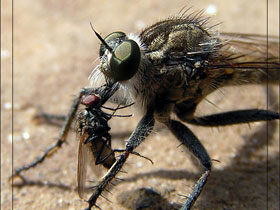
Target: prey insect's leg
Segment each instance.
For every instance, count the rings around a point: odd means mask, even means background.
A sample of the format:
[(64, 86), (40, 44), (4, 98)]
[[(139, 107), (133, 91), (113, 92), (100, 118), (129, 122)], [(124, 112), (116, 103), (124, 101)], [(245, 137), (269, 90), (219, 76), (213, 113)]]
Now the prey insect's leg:
[(121, 169), (122, 167), (125, 163), (130, 153), (133, 153), (133, 150), (145, 140), (152, 130), (154, 125), (154, 121), (153, 111), (148, 111), (145, 116), (141, 119), (136, 128), (129, 138), (126, 147), (125, 151), (120, 155), (119, 159), (115, 162), (96, 187), (94, 192), (91, 196), (88, 201), (89, 205), (86, 209), (86, 210), (90, 210), (93, 206), (96, 206), (96, 201), (106, 187), (114, 178)]
[(183, 145), (187, 147), (199, 160), (201, 162), (205, 169), (205, 171), (200, 178), (196, 183), (192, 191), (183, 207), (179, 210), (189, 210), (194, 203), (197, 199), (202, 191), (203, 187), (204, 187), (211, 170), (211, 160), (207, 152), (196, 136), (192, 133), (192, 131), (185, 126), (185, 125), (178, 121), (174, 120), (170, 120), (170, 121), (166, 123), (167, 126), (172, 132), (180, 141)]
[(23, 178), (20, 174), (21, 172), (29, 169), (43, 162), (45, 158), (52, 156), (61, 146), (66, 140), (67, 135), (71, 126), (71, 124), (74, 118), (76, 113), (82, 97), (85, 93), (86, 89), (83, 89), (80, 93), (75, 99), (68, 114), (67, 113), (66, 119), (60, 132), (59, 137), (57, 142), (47, 149), (43, 155), (37, 158), (37, 160), (20, 168), (16, 169), (16, 170), (12, 177), (21, 177), (23, 180)]
[(247, 110), (243, 110), (233, 111), (216, 114), (199, 117), (195, 117), (191, 119), (181, 119), (186, 122), (189, 123), (202, 126), (222, 126), (236, 124), (242, 123), (246, 123), (258, 121), (262, 121), (280, 119), (280, 115), (279, 113), (267, 110), (249, 109)]
[(66, 119), (67, 115), (63, 115), (53, 114), (42, 112), (40, 112), (34, 116), (33, 119), (36, 123), (37, 122), (41, 124), (42, 123), (46, 123), (52, 125), (58, 126), (62, 126), (64, 124), (62, 123), (66, 121)]

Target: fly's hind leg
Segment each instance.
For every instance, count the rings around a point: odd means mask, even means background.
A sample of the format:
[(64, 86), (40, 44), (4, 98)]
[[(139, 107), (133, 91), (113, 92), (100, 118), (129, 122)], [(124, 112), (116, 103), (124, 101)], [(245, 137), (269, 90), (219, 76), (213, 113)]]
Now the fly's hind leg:
[(232, 111), (215, 114), (208, 115), (204, 116), (194, 116), (194, 114), (197, 104), (187, 102), (183, 102), (176, 105), (174, 110), (178, 117), (184, 122), (196, 125), (209, 127), (218, 126), (223, 126), (243, 123), (247, 123), (261, 121), (269, 121), (273, 120), (280, 119), (280, 114), (276, 112), (268, 110), (256, 109), (249, 109)]
[(182, 208), (179, 210), (189, 210), (195, 202), (199, 196), (203, 189), (210, 174), (211, 168), (211, 160), (206, 150), (195, 135), (193, 134), (191, 130), (186, 127), (185, 125), (178, 121), (174, 120), (169, 120), (166, 124), (173, 134), (178, 138), (181, 143), (185, 146), (197, 157), (204, 167), (205, 171), (201, 176), (199, 180), (196, 183), (186, 202)]
[(76, 113), (82, 97), (87, 91), (87, 89), (83, 89), (80, 93), (75, 99), (72, 105), (68, 114), (66, 115), (65, 120), (60, 132), (57, 142), (50, 147), (45, 151), (43, 155), (39, 156), (35, 161), (29, 164), (27, 164), (21, 167), (16, 169), (12, 176), (12, 178), (14, 178), (18, 177), (22, 179), (22, 181), (25, 181), (23, 176), (21, 174), (22, 172), (34, 167), (41, 163), (47, 158), (51, 157), (60, 147), (61, 149), (62, 144), (66, 142), (66, 139), (69, 131), (71, 127), (71, 124), (74, 118)]
[(247, 109), (249, 110), (244, 110), (232, 111), (216, 114), (199, 117), (193, 117), (195, 118), (185, 120), (185, 122), (197, 125), (204, 126), (222, 126), (236, 124), (242, 123), (246, 123), (260, 121), (269, 121), (277, 119), (280, 119), (280, 115), (279, 113), (267, 110), (251, 109)]
[(273, 120), (280, 119), (280, 114), (276, 112), (268, 110), (256, 109), (249, 109), (232, 111), (215, 114), (204, 116), (194, 116), (194, 114), (197, 104), (189, 101), (176, 104), (174, 110), (177, 116), (183, 121), (187, 123), (202, 126), (209, 126), (207, 127), (216, 126), (223, 126), (243, 123), (247, 123), (259, 121), (269, 121)]

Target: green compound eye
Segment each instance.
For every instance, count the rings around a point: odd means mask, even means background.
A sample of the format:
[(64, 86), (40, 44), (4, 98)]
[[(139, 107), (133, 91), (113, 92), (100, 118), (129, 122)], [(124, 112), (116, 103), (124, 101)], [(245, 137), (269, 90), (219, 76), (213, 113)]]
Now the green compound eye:
[(102, 42), (101, 46), (99, 51), (100, 57), (104, 56), (105, 51), (108, 50), (110, 54), (105, 56), (109, 59), (104, 61), (109, 65), (108, 66), (100, 70), (107, 76), (117, 81), (122, 81), (130, 79), (137, 72), (141, 58), (141, 54), (139, 46), (136, 42), (132, 40), (128, 40), (126, 34), (122, 32), (114, 32), (106, 36), (103, 40), (100, 35), (96, 33), (98, 37)]
[[(110, 34), (105, 37), (104, 40), (106, 43), (110, 45), (111, 41), (113, 43), (117, 43), (117, 42), (125, 39), (126, 35), (125, 33), (121, 32), (114, 32)], [(101, 44), (99, 52), (100, 57), (103, 56), (107, 48), (106, 47), (104, 44)]]
[(141, 57), (140, 49), (138, 45), (135, 41), (131, 40), (128, 40), (124, 41), (118, 46), (114, 50), (112, 54), (112, 56), (109, 62), (110, 69), (110, 73), (108, 72), (112, 78), (113, 78), (117, 81), (121, 81), (130, 79), (137, 72), (139, 65)]

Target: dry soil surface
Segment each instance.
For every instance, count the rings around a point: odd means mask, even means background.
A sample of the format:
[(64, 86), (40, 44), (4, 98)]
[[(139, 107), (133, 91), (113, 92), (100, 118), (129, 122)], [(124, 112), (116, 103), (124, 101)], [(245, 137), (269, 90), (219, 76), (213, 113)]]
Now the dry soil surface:
[[(11, 1), (3, 0), (1, 4), (2, 8), (1, 59), (1, 109), (1, 209), (29, 210), (34, 209), (83, 209), (88, 205), (78, 197), (76, 189), (77, 145), (73, 132), (68, 141), (59, 152), (39, 166), (23, 174), (33, 185), (12, 188), (8, 179), (12, 172), (12, 163), (15, 168), (32, 161), (50, 145), (55, 142), (60, 128), (47, 125), (36, 125), (31, 118), (41, 109), (51, 113), (66, 114), (74, 97), (81, 88), (88, 85), (88, 76), (93, 68), (98, 64), (99, 41), (92, 32), (89, 23), (92, 22), (96, 30), (104, 36), (113, 31), (138, 32), (157, 21), (179, 13), (182, 8), (192, 7), (191, 11), (208, 8), (212, 4), (217, 10), (211, 21), (212, 24), (222, 23), (215, 28), (220, 31), (266, 34), (266, 1), (244, 0), (198, 0), (152, 1), (148, 0), (136, 1), (126, 1), (122, 0), (110, 1), (85, 0), (67, 1), (44, 0), (32, 1), (19, 0), (14, 1), (13, 84), (13, 131), (12, 127), (12, 77), (11, 64), (12, 58)], [(213, 159), (220, 160), (213, 162), (213, 170), (206, 187), (193, 209), (239, 210), (244, 209), (248, 210), (279, 209), (279, 131), (277, 123), (269, 124), (268, 147), (267, 144), (266, 123), (253, 123), (212, 129), (190, 126), (194, 133), (199, 137)], [(113, 202), (100, 198), (97, 203), (104, 210), (134, 209), (165, 210), (178, 209), (186, 198), (177, 194), (188, 195), (193, 185), (203, 171), (199, 163), (180, 147), (174, 136), (162, 126), (157, 126), (154, 132), (136, 151), (152, 159), (154, 164), (133, 155), (125, 166), (126, 173), (120, 174), (120, 180), (106, 197)], [(264, 87), (252, 86), (239, 87), (224, 89), (208, 97), (215, 105), (205, 102), (201, 104), (198, 111), (200, 115), (223, 111), (250, 108), (266, 108), (266, 92)], [(116, 118), (110, 122), (115, 147), (123, 148), (126, 140), (135, 127), (141, 116), (136, 113), (134, 117), (122, 119)], [(269, 15), (268, 19), (270, 34), (277, 35), (278, 30), (279, 4), (277, 0), (270, 0), (269, 5)], [(275, 106), (280, 99), (276, 90), (271, 104)], [(125, 113), (135, 113), (135, 111), (128, 109)]]

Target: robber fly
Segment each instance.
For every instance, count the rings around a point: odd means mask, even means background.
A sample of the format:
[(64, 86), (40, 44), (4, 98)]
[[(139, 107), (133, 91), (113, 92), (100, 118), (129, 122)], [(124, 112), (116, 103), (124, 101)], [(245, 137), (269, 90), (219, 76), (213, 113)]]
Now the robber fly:
[[(280, 119), (280, 114), (272, 111), (255, 109), (239, 110), (204, 116), (197, 116), (195, 112), (197, 105), (208, 95), (218, 89), (227, 86), (249, 84), (263, 84), (267, 81), (274, 83), (279, 82), (280, 70), (280, 65), (277, 54), (279, 47), (278, 37), (269, 37), (258, 35), (219, 33), (207, 26), (209, 18), (203, 16), (199, 11), (188, 16), (184, 14), (161, 21), (145, 29), (138, 35), (127, 35), (123, 32), (114, 32), (103, 38), (95, 31), (96, 35), (101, 41), (100, 52), (100, 63), (93, 71), (90, 77), (91, 86), (99, 86), (104, 80), (119, 83), (120, 87), (110, 99), (114, 102), (126, 104), (134, 101), (137, 108), (144, 113), (136, 128), (128, 140), (124, 151), (103, 178), (99, 185), (108, 184), (112, 178), (118, 173), (131, 153), (142, 143), (152, 130), (156, 121), (164, 124), (186, 148), (197, 157), (204, 167), (204, 172), (196, 183), (181, 210), (190, 209), (199, 196), (210, 174), (211, 168), (211, 159), (206, 150), (194, 133), (182, 122), (172, 119), (171, 113), (176, 114), (179, 119), (186, 123), (202, 126), (222, 126), (243, 123)], [(99, 195), (94, 192), (88, 201), (89, 205), (88, 210), (94, 205)]]
[[(204, 187), (211, 170), (211, 160), (206, 150), (197, 137), (183, 122), (201, 126), (222, 126), (243, 123), (280, 119), (280, 114), (272, 111), (255, 109), (239, 110), (204, 116), (197, 116), (195, 112), (198, 104), (209, 94), (220, 88), (232, 85), (255, 84), (262, 84), (267, 81), (274, 83), (279, 82), (280, 68), (277, 53), (279, 46), (278, 37), (268, 37), (257, 35), (222, 33), (218, 33), (208, 24), (209, 18), (205, 17), (200, 12), (189, 15), (183, 14), (158, 22), (142, 31), (139, 35), (127, 35), (123, 32), (115, 32), (110, 34), (103, 39), (98, 33), (94, 31), (101, 42), (100, 51), (100, 64), (95, 68), (90, 76), (91, 87), (95, 90), (108, 85), (108, 93), (102, 89), (102, 96), (96, 98), (89, 92), (83, 90), (73, 103), (60, 134), (58, 142), (53, 146), (41, 157), (33, 163), (16, 171), (15, 175), (20, 176), (20, 172), (28, 169), (42, 162), (46, 156), (55, 152), (65, 141), (71, 123), (81, 102), (87, 107), (79, 116), (78, 133), (80, 139), (78, 179), (79, 185), (79, 195), (83, 194), (87, 157), (94, 157), (96, 163), (102, 163), (106, 168), (110, 168), (94, 189), (93, 193), (88, 200), (88, 210), (95, 206), (98, 198), (109, 183), (114, 179), (125, 163), (130, 154), (140, 155), (134, 151), (146, 138), (151, 132), (156, 121), (165, 125), (186, 148), (197, 157), (204, 167), (204, 172), (196, 183), (181, 210), (191, 209)], [(96, 105), (99, 99), (104, 102), (108, 100), (125, 106), (135, 102), (135, 107), (142, 111), (143, 115), (136, 128), (129, 138), (124, 149), (118, 151), (122, 153), (116, 159), (110, 144), (109, 131), (107, 127), (101, 129), (101, 135), (97, 135), (99, 130), (95, 128), (96, 122), (91, 116), (96, 114), (102, 125), (107, 125), (108, 118), (101, 110), (101, 105), (95, 110), (92, 105)], [(171, 113), (176, 114), (181, 121), (172, 119)], [(94, 145), (96, 139), (98, 144)]]

